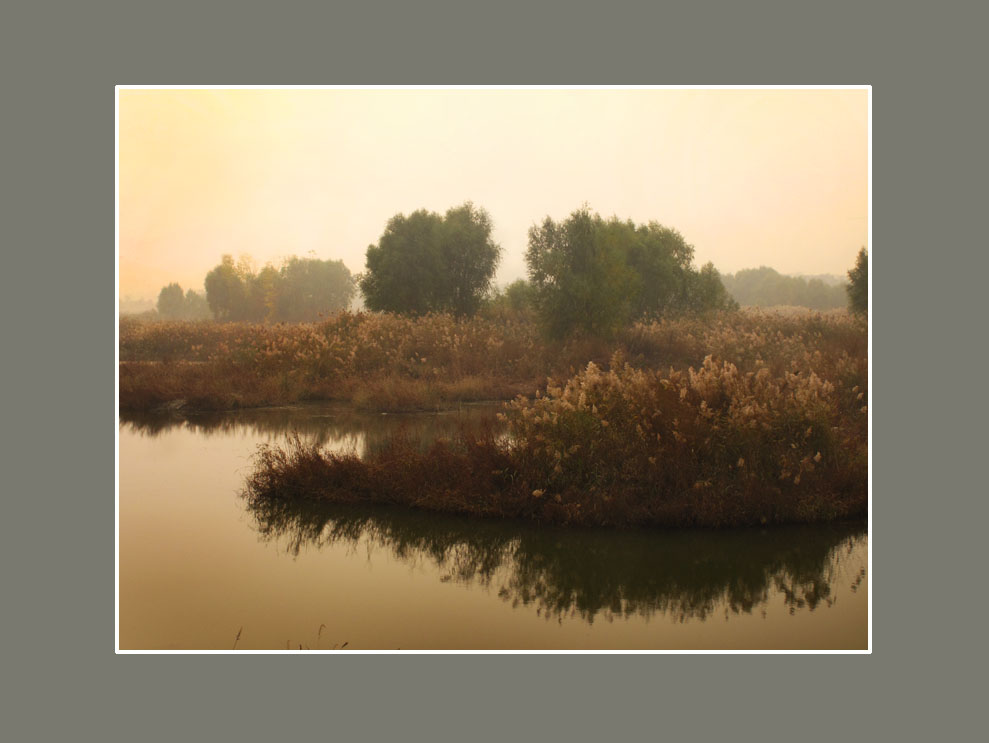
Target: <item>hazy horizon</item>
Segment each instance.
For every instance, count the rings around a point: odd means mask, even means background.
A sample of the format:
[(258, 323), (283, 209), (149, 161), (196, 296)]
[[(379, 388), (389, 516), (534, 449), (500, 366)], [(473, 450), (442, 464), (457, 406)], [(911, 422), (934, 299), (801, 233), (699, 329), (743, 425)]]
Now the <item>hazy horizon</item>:
[(226, 253), (252, 256), (259, 266), (296, 254), (342, 261), (354, 274), (363, 270), (366, 246), (377, 242), (389, 217), (423, 208), (441, 213), (468, 200), (489, 211), (504, 255), (494, 281), (501, 285), (526, 275), (524, 259), (528, 228), (548, 216), (560, 220), (585, 203), (595, 212), (643, 223), (654, 220), (680, 231), (695, 248), (697, 266), (711, 260), (723, 274), (765, 265), (785, 274), (844, 276), (868, 238), (868, 94), (866, 90), (456, 90), (450, 89), (324, 90), (120, 90), (119, 97), (119, 295), (153, 299), (168, 282), (201, 291), (204, 275)]

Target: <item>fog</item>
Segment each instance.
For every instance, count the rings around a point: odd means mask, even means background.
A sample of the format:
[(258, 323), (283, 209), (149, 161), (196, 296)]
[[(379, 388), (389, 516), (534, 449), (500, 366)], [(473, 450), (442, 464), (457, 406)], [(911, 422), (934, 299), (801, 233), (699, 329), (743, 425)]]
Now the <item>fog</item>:
[(697, 265), (710, 261), (723, 273), (765, 265), (785, 274), (845, 274), (868, 239), (868, 92), (857, 90), (124, 90), (119, 91), (119, 295), (153, 299), (169, 281), (196, 290), (223, 253), (251, 255), (259, 266), (297, 254), (342, 261), (353, 273), (363, 271), (366, 246), (377, 242), (389, 217), (423, 208), (441, 212), (469, 200), (489, 211), (503, 255), (494, 281), (502, 285), (526, 275), (524, 256), (529, 227), (548, 216), (561, 220), (585, 203), (595, 212), (643, 223), (655, 220), (680, 231), (695, 248)]

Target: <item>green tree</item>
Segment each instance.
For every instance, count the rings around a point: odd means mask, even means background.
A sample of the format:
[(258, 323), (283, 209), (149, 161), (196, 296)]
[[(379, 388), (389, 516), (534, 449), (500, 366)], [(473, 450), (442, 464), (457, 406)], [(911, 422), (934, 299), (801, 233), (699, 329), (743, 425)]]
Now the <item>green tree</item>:
[(549, 332), (558, 337), (574, 332), (605, 335), (615, 330), (628, 319), (631, 311), (629, 287), (641, 283), (626, 262), (620, 235), (614, 230), (606, 230), (600, 217), (592, 215), (584, 206), (559, 225), (547, 217), (541, 226), (530, 228), (526, 258), (530, 279), (536, 288), (539, 312)]
[(162, 319), (177, 320), (194, 320), (208, 318), (211, 313), (205, 297), (190, 288), (184, 295), (179, 284), (171, 283), (162, 289), (159, 295), (157, 303), (157, 313)]
[(689, 245), (678, 231), (654, 222), (638, 227), (631, 221), (619, 222), (613, 219), (605, 224), (612, 230), (620, 231), (626, 261), (637, 277), (631, 289), (631, 308), (633, 317), (657, 316), (667, 312), (683, 309), (688, 302), (688, 296), (692, 290), (689, 280), (694, 252), (693, 246)]
[(493, 242), (491, 236), (493, 225), (487, 212), (469, 202), (447, 211), (441, 228), (440, 259), (444, 270), (439, 275), (441, 290), (436, 300), (457, 315), (474, 315), (489, 287), (500, 257), (500, 247)]
[(481, 310), (488, 318), (496, 319), (534, 313), (536, 308), (536, 289), (532, 283), (523, 279), (519, 279), (502, 288), (492, 288), (486, 297)]
[(160, 291), (157, 301), (157, 309), (159, 316), (165, 319), (182, 319), (184, 312), (184, 296), (183, 291), (180, 285), (176, 283), (170, 283)]
[(849, 283), (847, 289), (850, 310), (857, 315), (868, 316), (869, 306), (868, 283), (868, 255), (866, 250), (863, 246), (858, 253), (855, 266), (848, 273)]
[(530, 278), (535, 288), (539, 312), (549, 332), (558, 337), (574, 332), (607, 335), (636, 317), (661, 315), (672, 312), (730, 309), (735, 306), (727, 294), (713, 265), (709, 264), (699, 272), (692, 267), (693, 249), (678, 232), (654, 222), (640, 226), (614, 218), (607, 220), (591, 214), (585, 205), (560, 224), (547, 217), (541, 226), (530, 228), (526, 259)]
[(503, 295), (509, 308), (516, 312), (526, 312), (536, 307), (536, 291), (534, 285), (523, 279), (518, 279), (507, 286), (504, 290)]
[(207, 302), (215, 318), (222, 321), (243, 320), (246, 313), (245, 309), (247, 293), (247, 289), (240, 273), (235, 266), (232, 255), (222, 255), (221, 263), (210, 271), (206, 276), (204, 282)]
[(502, 249), (491, 239), (492, 224), (488, 213), (468, 202), (461, 206), (448, 210), (445, 216), (424, 210), (415, 211), (407, 217), (401, 213), (390, 219), (377, 245), (369, 245), (366, 255), (367, 269), (358, 281), (367, 306), (371, 310), (421, 314), (433, 311), (449, 311), (461, 315), (471, 315), (477, 310), (490, 285)]
[(278, 320), (277, 311), (277, 304), (279, 299), (281, 278), (279, 270), (270, 264), (266, 264), (260, 271), (255, 271), (243, 260), (237, 270), (245, 287), (244, 302), (239, 319), (252, 322), (272, 322)]
[(186, 319), (195, 320), (206, 319), (210, 317), (211, 313), (208, 303), (204, 295), (193, 290), (189, 289), (186, 293), (184, 301), (183, 317)]
[(258, 271), (249, 256), (243, 256), (235, 263), (231, 255), (224, 255), (220, 264), (208, 273), (205, 280), (206, 301), (215, 318), (222, 321), (266, 322), (314, 322), (320, 317), (348, 307), (355, 291), (353, 276), (342, 262), (309, 258), (289, 257), (278, 269), (268, 263)]
[(695, 312), (704, 312), (722, 310), (736, 310), (740, 306), (730, 295), (722, 282), (719, 274), (712, 262), (708, 262), (698, 271), (687, 271), (686, 291), (682, 304), (682, 308)]
[(314, 322), (322, 315), (328, 315), (347, 308), (352, 300), (355, 290), (353, 277), (342, 261), (335, 261), (293, 257), (284, 263), (278, 275), (276, 314), (278, 320), (294, 322)]

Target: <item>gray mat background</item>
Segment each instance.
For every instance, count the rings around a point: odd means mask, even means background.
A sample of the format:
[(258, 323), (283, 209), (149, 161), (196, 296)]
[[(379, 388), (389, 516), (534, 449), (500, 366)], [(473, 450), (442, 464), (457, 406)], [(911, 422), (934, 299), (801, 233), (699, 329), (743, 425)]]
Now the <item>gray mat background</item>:
[[(952, 739), (975, 729), (984, 680), (977, 660), (984, 599), (980, 532), (985, 521), (985, 484), (974, 472), (987, 437), (979, 425), (985, 405), (979, 370), (986, 350), (974, 280), (984, 265), (984, 233), (974, 225), (985, 205), (984, 18), (962, 3), (684, 3), (643, 10), (635, 4), (528, 3), (516, 10), (504, 3), (25, 3), (5, 3), (0, 28), (3, 86), (3, 329), (14, 344), (4, 356), (3, 545), (5, 658), (2, 727), (8, 740), (266, 740), (305, 734), (343, 740), (381, 740), (391, 736), (430, 740), (607, 739), (628, 736), (679, 739), (860, 740), (877, 733), (894, 740)], [(239, 83), (648, 84), (872, 84), (873, 93), (874, 545), (874, 651), (871, 655), (339, 656), (119, 656), (114, 654), (114, 312), (114, 84), (235, 84)]]

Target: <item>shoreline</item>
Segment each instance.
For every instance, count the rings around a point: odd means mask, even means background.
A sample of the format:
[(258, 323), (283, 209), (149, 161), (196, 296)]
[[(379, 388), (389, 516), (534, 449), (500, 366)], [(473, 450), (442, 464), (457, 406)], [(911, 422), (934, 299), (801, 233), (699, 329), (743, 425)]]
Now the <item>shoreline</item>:
[(225, 408), (192, 406), (185, 400), (180, 398), (168, 401), (152, 408), (120, 406), (119, 411), (121, 419), (131, 420), (146, 417), (164, 417), (168, 416), (187, 417), (233, 415), (243, 412), (257, 412), (325, 407), (330, 408), (339, 408), (344, 412), (351, 414), (380, 415), (420, 415), (453, 413), (464, 408), (507, 405), (513, 401), (516, 397), (441, 401), (434, 406), (385, 409), (359, 407), (348, 398), (308, 399), (283, 402), (271, 402)]

